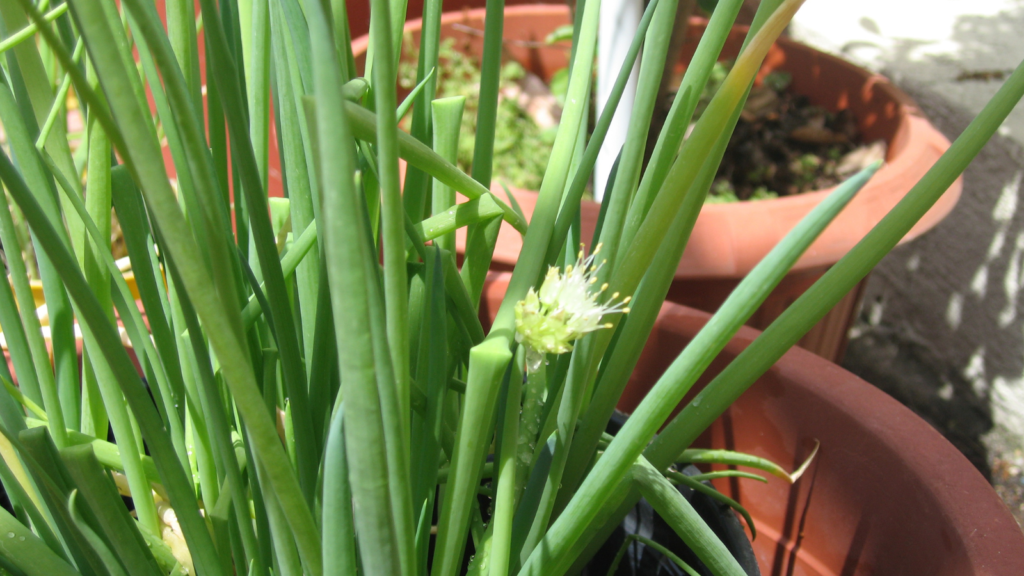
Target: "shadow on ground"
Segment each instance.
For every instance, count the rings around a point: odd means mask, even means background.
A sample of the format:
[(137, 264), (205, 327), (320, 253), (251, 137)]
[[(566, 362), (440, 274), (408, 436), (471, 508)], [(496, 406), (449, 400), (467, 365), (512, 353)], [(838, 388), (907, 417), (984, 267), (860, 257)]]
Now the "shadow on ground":
[[(965, 173), (963, 196), (953, 213), (930, 233), (893, 251), (871, 276), (862, 310), (843, 365), (912, 408), (945, 435), (997, 488), (1019, 521), (1024, 526), (1024, 485), (1022, 481), (1024, 434), (1024, 208), (1020, 195), (1024, 156), (1024, 110), (1017, 110), (1002, 131), (986, 146)], [(968, 125), (975, 112), (953, 102), (982, 103), (999, 88), (1002, 78), (1023, 56), (1018, 32), (1024, 28), (1024, 4), (1020, 8), (996, 17), (962, 17), (957, 23), (952, 40), (960, 46), (954, 58), (946, 54), (928, 54), (928, 47), (914, 41), (899, 41), (886, 54), (883, 71), (914, 98), (936, 126), (952, 140)], [(925, 63), (931, 77), (914, 71)]]

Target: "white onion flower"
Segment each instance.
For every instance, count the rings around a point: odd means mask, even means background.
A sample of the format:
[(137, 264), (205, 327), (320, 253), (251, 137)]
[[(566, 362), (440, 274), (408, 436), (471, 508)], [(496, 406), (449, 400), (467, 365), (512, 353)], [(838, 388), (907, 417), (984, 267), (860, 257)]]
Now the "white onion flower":
[(629, 312), (627, 305), (631, 296), (616, 302), (619, 296), (618, 292), (612, 293), (607, 299), (599, 300), (608, 287), (607, 283), (596, 288), (598, 271), (604, 263), (594, 264), (601, 247), (599, 243), (593, 253), (585, 258), (582, 248), (576, 264), (566, 266), (564, 274), (559, 267), (550, 267), (539, 290), (530, 289), (525, 299), (518, 302), (515, 307), (516, 327), (516, 341), (525, 346), (527, 371), (532, 372), (539, 370), (546, 354), (561, 354), (573, 350), (572, 342), (590, 332), (605, 328), (611, 328), (614, 324), (602, 322), (603, 317), (608, 314)]

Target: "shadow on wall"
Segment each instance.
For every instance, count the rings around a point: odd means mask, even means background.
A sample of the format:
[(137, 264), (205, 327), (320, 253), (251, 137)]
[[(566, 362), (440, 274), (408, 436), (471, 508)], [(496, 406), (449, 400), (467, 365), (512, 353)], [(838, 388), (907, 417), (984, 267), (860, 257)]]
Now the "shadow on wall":
[[(1006, 451), (1024, 446), (1024, 198), (1020, 197), (1024, 167), (1024, 130), (1007, 130), (1024, 124), (1016, 115), (981, 152), (965, 173), (963, 195), (957, 207), (945, 221), (928, 234), (896, 250), (882, 261), (868, 284), (863, 309), (854, 330), (843, 365), (914, 409), (958, 447), (989, 478), (989, 450)], [(960, 134), (975, 114), (951, 102), (983, 102), (1000, 87), (1002, 75), (1009, 73), (1023, 55), (1018, 31), (1024, 28), (1024, 8), (994, 17), (960, 17), (951, 40), (958, 46), (954, 57), (916, 41), (898, 41), (883, 57), (883, 71), (914, 98), (936, 126), (951, 139)], [(926, 63), (931, 78), (913, 69)]]

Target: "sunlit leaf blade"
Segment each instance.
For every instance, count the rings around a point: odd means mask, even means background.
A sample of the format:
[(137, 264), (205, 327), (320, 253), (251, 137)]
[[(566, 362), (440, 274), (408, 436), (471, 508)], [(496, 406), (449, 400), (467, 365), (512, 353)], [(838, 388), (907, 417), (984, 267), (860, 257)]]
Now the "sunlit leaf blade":
[(383, 433), (368, 309), (371, 299), (368, 293), (376, 284), (367, 277), (371, 269), (375, 275), (377, 266), (368, 243), (370, 236), (359, 203), (360, 193), (354, 181), (355, 166), (354, 149), (348, 145), (349, 121), (343, 111), (339, 88), (342, 83), (333, 41), (320, 5), (313, 3), (314, 17), (310, 20), (312, 41), (321, 191), (321, 212), (324, 223), (327, 277), (330, 284), (337, 348), (346, 413), (344, 433), (354, 507), (354, 521), (361, 559), (367, 574), (385, 576), (400, 573), (393, 530), (386, 458), (377, 447), (384, 445)]
[(0, 531), (5, 535), (0, 542), (0, 552), (7, 560), (12, 565), (23, 572), (27, 576), (80, 576), (79, 572), (68, 563), (55, 554), (29, 529), (23, 525), (5, 509), (0, 508)]

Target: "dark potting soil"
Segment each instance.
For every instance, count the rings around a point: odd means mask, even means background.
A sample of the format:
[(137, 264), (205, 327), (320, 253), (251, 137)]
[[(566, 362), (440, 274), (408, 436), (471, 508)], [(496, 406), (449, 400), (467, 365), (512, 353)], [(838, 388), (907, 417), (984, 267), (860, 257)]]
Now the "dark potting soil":
[[(834, 113), (813, 104), (806, 97), (790, 91), (790, 76), (784, 72), (773, 72), (752, 89), (728, 146), (707, 200), (710, 204), (773, 198), (830, 188), (887, 154), (884, 141), (862, 142), (856, 120), (848, 110)], [(512, 60), (502, 67), (494, 168), (495, 178), (513, 187), (538, 190), (557, 127), (567, 84), (567, 70), (558, 70), (548, 84)], [(459, 145), (459, 166), (469, 171), (474, 148), (475, 121), (479, 83), (479, 62), (455, 44), (454, 38), (442, 42), (440, 57), (445, 64), (438, 80), (438, 97), (460, 95), (467, 97)], [(731, 62), (719, 62), (715, 66), (698, 103), (694, 121), (699, 117), (721, 85), (731, 68)], [(418, 51), (410, 42), (406, 49), (411, 56), (401, 67), (401, 83), (408, 90), (415, 85), (415, 61)], [(663, 120), (674, 99), (670, 92), (655, 118)], [(654, 122), (651, 128), (657, 132), (660, 122)]]
[[(686, 576), (686, 572), (660, 551), (646, 545), (634, 536), (640, 536), (650, 539), (671, 552), (702, 576), (713, 576), (713, 574), (675, 532), (657, 513), (646, 500), (641, 499), (612, 534), (582, 572), (580, 576), (607, 576), (616, 556), (622, 554), (613, 576)], [(720, 539), (748, 576), (761, 576), (747, 533), (731, 508), (685, 486), (677, 486), (679, 491)], [(682, 470), (688, 476), (698, 475), (702, 471), (691, 465)]]
[[(579, 576), (686, 576), (686, 572), (662, 552), (644, 544), (643, 539), (652, 541), (669, 551), (702, 576), (712, 576), (712, 573), (645, 499), (641, 499), (582, 570)], [(748, 576), (760, 576), (760, 571), (747, 533), (734, 511), (727, 505), (685, 486), (677, 486), (678, 490), (724, 544)], [(626, 416), (616, 411), (607, 427), (609, 433), (615, 434), (625, 422)], [(690, 464), (680, 471), (687, 476), (695, 476), (703, 472)], [(619, 560), (614, 572), (610, 572), (617, 557)]]
[[(812, 104), (806, 96), (790, 91), (790, 76), (782, 71), (766, 75), (761, 84), (752, 89), (724, 155), (709, 197), (708, 202), (730, 202), (740, 200), (753, 200), (793, 195), (833, 187), (877, 159), (885, 159), (885, 142), (863, 143), (855, 120), (849, 109), (835, 113)], [(724, 79), (730, 67), (729, 63), (718, 63), (698, 105), (696, 117), (701, 113)]]

